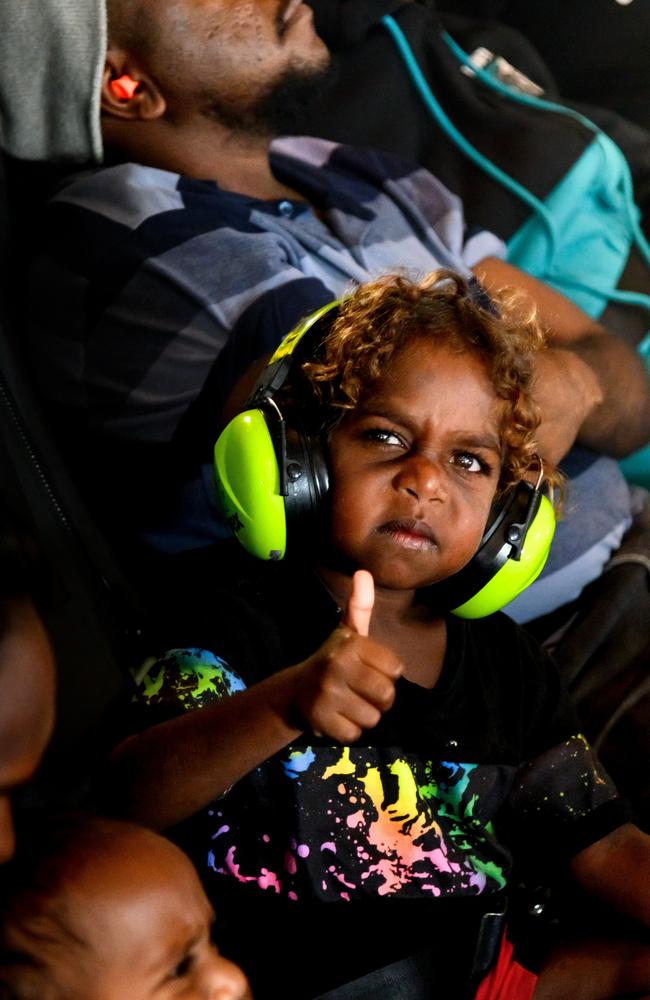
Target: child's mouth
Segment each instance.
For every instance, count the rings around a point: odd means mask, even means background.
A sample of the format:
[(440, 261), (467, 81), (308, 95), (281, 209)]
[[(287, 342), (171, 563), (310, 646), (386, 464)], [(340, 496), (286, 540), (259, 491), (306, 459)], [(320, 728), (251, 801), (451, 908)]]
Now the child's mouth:
[(429, 550), (437, 547), (438, 543), (435, 534), (428, 524), (421, 520), (406, 518), (387, 522), (378, 529), (380, 533), (387, 534), (399, 545), (406, 548), (417, 550)]

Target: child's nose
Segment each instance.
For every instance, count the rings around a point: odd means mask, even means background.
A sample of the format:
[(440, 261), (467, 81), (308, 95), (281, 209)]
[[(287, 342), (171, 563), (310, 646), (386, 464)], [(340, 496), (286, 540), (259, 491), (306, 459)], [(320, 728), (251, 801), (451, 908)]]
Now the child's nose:
[(441, 463), (435, 459), (421, 454), (414, 454), (406, 458), (396, 477), (396, 485), (398, 489), (403, 490), (422, 502), (443, 501), (447, 500), (447, 490), (445, 473)]

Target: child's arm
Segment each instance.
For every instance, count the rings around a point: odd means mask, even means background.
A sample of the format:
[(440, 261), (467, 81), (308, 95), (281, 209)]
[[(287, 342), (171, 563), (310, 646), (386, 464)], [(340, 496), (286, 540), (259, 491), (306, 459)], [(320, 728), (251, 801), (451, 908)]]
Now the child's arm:
[(345, 744), (356, 740), (364, 729), (374, 727), (394, 700), (395, 684), (404, 669), (394, 652), (367, 637), (374, 596), (372, 577), (363, 570), (354, 576), (352, 591), (342, 623), (310, 658), (299, 664), (281, 671), (247, 690), (161, 724), (126, 740), (113, 754), (111, 784), (121, 808), (131, 818), (160, 830), (186, 819), (227, 790), (231, 785), (307, 730)]
[(573, 858), (570, 867), (572, 875), (587, 892), (597, 896), (623, 914), (650, 928), (650, 837), (633, 824), (627, 823), (582, 851)]

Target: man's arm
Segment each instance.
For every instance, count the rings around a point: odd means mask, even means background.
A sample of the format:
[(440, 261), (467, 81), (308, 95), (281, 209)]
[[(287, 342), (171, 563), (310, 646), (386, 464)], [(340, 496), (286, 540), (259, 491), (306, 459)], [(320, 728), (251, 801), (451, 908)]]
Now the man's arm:
[(641, 358), (617, 336), (601, 326), (568, 299), (548, 286), (504, 261), (487, 257), (473, 269), (486, 288), (518, 287), (527, 292), (536, 304), (539, 319), (549, 336), (549, 349), (540, 356), (536, 395), (544, 417), (538, 435), (541, 453), (554, 462), (558, 461), (576, 440), (594, 450), (620, 458), (645, 445), (650, 439), (650, 384)]
[(579, 853), (573, 859), (570, 866), (571, 874), (586, 891), (598, 897), (624, 915), (650, 928), (650, 837), (631, 823), (627, 823)]

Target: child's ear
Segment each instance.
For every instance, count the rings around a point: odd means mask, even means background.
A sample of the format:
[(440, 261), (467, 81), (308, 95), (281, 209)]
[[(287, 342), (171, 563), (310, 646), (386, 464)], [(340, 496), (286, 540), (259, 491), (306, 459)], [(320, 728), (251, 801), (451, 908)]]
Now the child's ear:
[(101, 109), (103, 113), (119, 119), (137, 121), (152, 120), (163, 116), (166, 110), (166, 101), (156, 82), (151, 78), (125, 50), (109, 47), (106, 57), (101, 90)]

